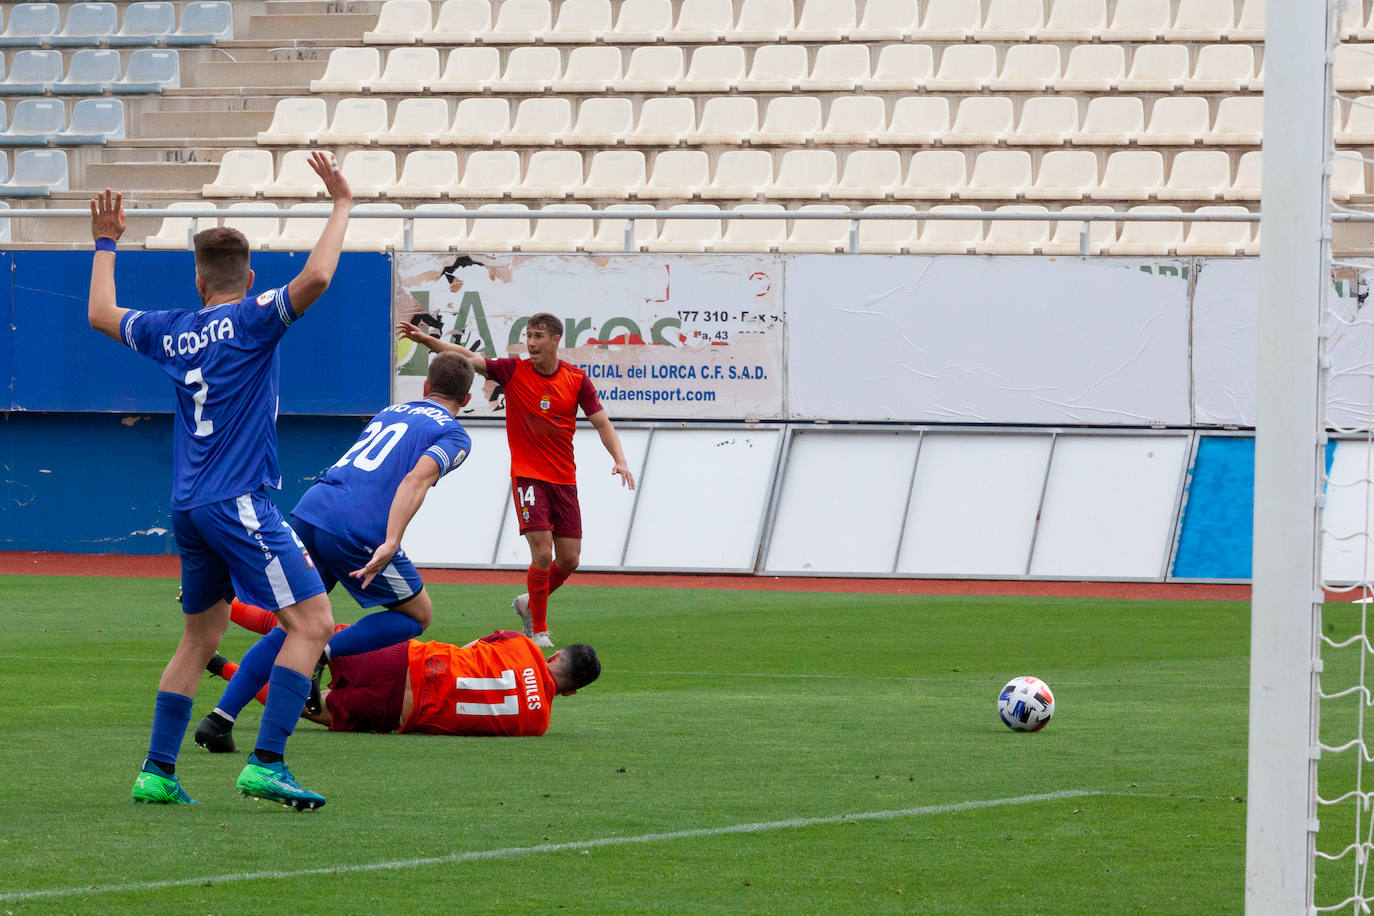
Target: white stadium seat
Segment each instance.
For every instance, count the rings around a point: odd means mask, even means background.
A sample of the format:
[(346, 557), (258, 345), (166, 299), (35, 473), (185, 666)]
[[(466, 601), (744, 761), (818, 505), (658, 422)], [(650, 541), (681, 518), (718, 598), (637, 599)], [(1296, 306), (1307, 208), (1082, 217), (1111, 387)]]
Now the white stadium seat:
[[(629, 250), (640, 251), (648, 241), (656, 236), (657, 228), (657, 219), (645, 219), (604, 218), (596, 221), (593, 238), (584, 245), (587, 251), (626, 251), (625, 237), (627, 226), (632, 224), (633, 240)], [(623, 212), (627, 213), (653, 211), (654, 207), (644, 204), (612, 204), (602, 208), (608, 212)]]
[[(1067, 220), (1062, 220), (1054, 222), (1051, 238), (1041, 249), (1045, 255), (1074, 255), (1080, 253), (1082, 232), (1084, 223)], [(1088, 244), (1087, 253), (1091, 255), (1099, 254), (1117, 238), (1117, 223), (1106, 220), (1095, 220), (1088, 223)], [(1077, 205), (1062, 208), (1059, 213), (1095, 213), (1106, 214), (1115, 212), (1112, 207), (1103, 205)]]
[[(543, 219), (535, 217), (534, 228), (530, 238), (521, 244), (522, 250), (530, 251), (572, 252), (585, 249), (592, 239), (594, 230), (592, 219)], [(542, 208), (540, 212), (548, 213), (567, 212), (589, 212), (592, 208), (589, 204), (551, 204)]]
[(1201, 140), (1210, 128), (1210, 112), (1207, 99), (1195, 96), (1165, 96), (1156, 100), (1152, 107), (1148, 125), (1140, 140), (1141, 145), (1149, 146), (1166, 145), (1192, 145)]
[(1231, 182), (1230, 158), (1226, 152), (1219, 150), (1184, 150), (1174, 156), (1166, 183), (1156, 191), (1156, 198), (1163, 200), (1207, 200), (1220, 198)]
[(505, 138), (510, 130), (510, 117), (509, 102), (500, 98), (463, 98), (457, 103), (451, 126), (439, 134), (438, 142), (462, 145), (492, 145)]
[(1025, 192), (1026, 199), (1082, 199), (1097, 185), (1098, 173), (1097, 153), (1085, 150), (1053, 150), (1045, 154), (1040, 161), (1034, 182)]
[(479, 93), (486, 89), (494, 87), (500, 80), (500, 51), (491, 47), (463, 47), (453, 49), (448, 54), (442, 74), (429, 85), (432, 92), (457, 93)]
[[(530, 237), (530, 223), (528, 219), (482, 219), (474, 218), (471, 222), (467, 241), (477, 251), (509, 251), (522, 246)], [(481, 211), (496, 212), (528, 212), (528, 207), (523, 204), (485, 204), (477, 208)]]
[[(144, 243), (145, 248), (159, 250), (190, 250), (192, 232), (219, 226), (219, 218), (202, 218), (198, 220), (180, 216), (168, 216), (163, 219), (157, 232), (146, 237)], [(174, 211), (216, 209), (214, 204), (202, 201), (176, 202), (167, 205), (167, 209)]]
[(528, 98), (519, 103), (509, 134), (504, 138), (506, 143), (531, 145), (550, 145), (567, 133), (572, 127), (571, 105), (567, 98)]
[[(1215, 119), (1210, 129), (1204, 136), (1203, 143), (1223, 145), (1255, 145), (1261, 142), (1263, 115), (1263, 98), (1259, 96), (1226, 96), (1218, 102)], [(1339, 131), (1336, 142), (1343, 142)], [(1374, 133), (1371, 133), (1371, 142), (1374, 142)]]
[(1191, 76), (1183, 80), (1182, 87), (1185, 91), (1236, 91), (1247, 88), (1254, 88), (1256, 78), (1253, 49), (1249, 45), (1221, 44), (1204, 46), (1198, 50), (1193, 72)]
[(645, 185), (638, 192), (639, 198), (689, 198), (701, 192), (710, 182), (709, 158), (703, 150), (669, 150), (657, 154), (654, 160), (652, 170)]
[[(1165, 255), (1175, 250), (1184, 242), (1184, 222), (1162, 221), (1122, 221), (1118, 239), (1107, 246), (1108, 253), (1115, 255)], [(1182, 212), (1179, 207), (1170, 205), (1134, 206), (1126, 212), (1134, 214), (1178, 214)]]
[(538, 93), (550, 88), (562, 75), (563, 68), (561, 51), (555, 47), (532, 46), (512, 48), (507, 55), (505, 68), (499, 81), (491, 85), (491, 90), (503, 92)]
[(339, 170), (348, 182), (355, 197), (377, 197), (395, 185), (397, 176), (395, 154), (392, 150), (370, 149), (372, 150), (354, 150), (344, 154)]
[(387, 92), (419, 94), (440, 77), (440, 59), (438, 50), (431, 47), (396, 48), (387, 54), (383, 71), (378, 78), (366, 85), (370, 92)]
[(1178, 89), (1190, 74), (1189, 52), (1187, 45), (1177, 44), (1138, 45), (1133, 55), (1130, 69), (1123, 80), (1116, 85), (1122, 90), (1133, 93), (1156, 92), (1172, 92)]
[(307, 251), (313, 248), (324, 228), (328, 215), (332, 209), (332, 205), (328, 203), (305, 202), (293, 204), (286, 211), (297, 214), (317, 214), (319, 215), (284, 219), (280, 233), (275, 237), (264, 242), (263, 247), (272, 250), (284, 250)]
[[(655, 238), (646, 240), (644, 247), (651, 251), (673, 251), (696, 252), (709, 250), (721, 236), (720, 219), (701, 218), (697, 219), (664, 219), (662, 227)], [(693, 203), (672, 205), (669, 210), (676, 212), (719, 212), (719, 207), (712, 204)]]
[[(346, 228), (343, 249), (350, 251), (381, 251), (403, 248), (404, 219), (398, 216), (393, 219), (363, 218), (351, 218)], [(402, 206), (394, 203), (374, 203), (357, 204), (353, 209), (354, 214), (372, 212), (400, 213)]]
[(1107, 28), (1100, 36), (1103, 41), (1154, 41), (1161, 37), (1172, 21), (1169, 0), (1130, 0), (1124, 3), (1118, 2), (1113, 16)]
[(894, 44), (883, 46), (880, 50), (871, 76), (864, 80), (863, 87), (868, 90), (892, 89), (909, 91), (912, 87), (929, 81), (934, 76), (934, 56), (932, 47), (924, 44)]
[(672, 6), (670, 0), (623, 0), (613, 28), (608, 40), (629, 43), (637, 42), (650, 44), (663, 39), (672, 32)]
[(887, 125), (886, 107), (883, 97), (864, 94), (864, 96), (842, 96), (832, 100), (821, 135), (825, 142), (837, 144), (866, 144), (877, 139)]
[(927, 0), (926, 9), (919, 32), (921, 39), (945, 41), (961, 41), (971, 38), (981, 24), (982, 17), (979, 0)]
[(207, 197), (252, 197), (264, 191), (274, 181), (274, 158), (271, 150), (245, 149), (226, 150), (221, 158), (215, 180), (201, 187), (201, 195)]
[(1124, 80), (1126, 72), (1124, 48), (1120, 45), (1077, 45), (1070, 50), (1063, 73), (1053, 84), (1059, 91), (1091, 92), (1106, 92)]
[[(983, 238), (983, 221), (978, 219), (951, 220), (947, 219), (928, 219), (922, 221), (918, 239), (909, 246), (911, 253), (944, 253), (961, 254), (973, 251)], [(956, 205), (938, 205), (930, 208), (931, 213), (970, 213), (982, 210), (978, 205), (960, 204)]]
[(1057, 46), (1049, 44), (1018, 44), (1007, 48), (1001, 69), (992, 85), (993, 89), (1003, 91), (1042, 91), (1048, 89), (1060, 77), (1062, 70), (1061, 52)]
[[(552, 11), (548, 0), (502, 0), (492, 29), (483, 36), (483, 40), (488, 43), (530, 44), (550, 31), (552, 24)], [(472, 230), (475, 234), (481, 228), (475, 224)]]
[(554, 26), (542, 35), (545, 41), (559, 43), (585, 44), (597, 41), (610, 33), (612, 24), (612, 10), (610, 0), (562, 0)]
[[(993, 219), (987, 221), (985, 238), (978, 246), (980, 253), (1006, 255), (1029, 255), (1041, 250), (1050, 240), (1052, 225), (1049, 221)], [(998, 207), (995, 212), (1007, 214), (1024, 214), (1049, 212), (1045, 205), (1029, 204), (1012, 204)]]
[(271, 184), (262, 189), (262, 195), (269, 197), (316, 197), (324, 192), (324, 184), (310, 166), (309, 152), (304, 150), (289, 150), (284, 153), (278, 165), (276, 178)]
[(563, 75), (553, 81), (552, 88), (558, 92), (603, 92), (615, 83), (621, 75), (621, 50), (614, 46), (584, 46), (571, 49)]
[(693, 92), (714, 91), (728, 91), (735, 88), (744, 79), (746, 71), (746, 59), (744, 49), (738, 46), (706, 46), (695, 49), (692, 53), (686, 74), (679, 82), (677, 88), (681, 91)]
[(581, 153), (575, 150), (543, 149), (531, 154), (526, 167), (525, 175), (520, 184), (511, 190), (511, 196), (517, 198), (565, 198), (571, 196), (575, 189), (581, 186), (583, 179), (583, 162)]
[(395, 106), (390, 126), (379, 142), (397, 145), (428, 145), (437, 142), (450, 123), (450, 114), (447, 101), (442, 97), (403, 98)]
[(761, 42), (776, 41), (794, 28), (794, 9), (792, 0), (741, 0), (738, 17), (732, 28), (725, 33), (725, 38), (732, 42)]
[(871, 62), (868, 46), (856, 44), (829, 44), (818, 48), (809, 75), (803, 76), (798, 85), (803, 91), (826, 90), (851, 91), (864, 84), (870, 75)]
[(856, 26), (856, 10), (854, 0), (810, 0), (799, 5), (800, 13), (795, 27), (790, 30), (787, 37), (794, 41), (817, 42), (836, 42), (847, 36)]
[(980, 41), (1028, 41), (1044, 27), (1043, 8), (1040, 3), (1029, 3), (1024, 0), (989, 0), (987, 11), (982, 23), (975, 31), (974, 37)]
[[(840, 252), (848, 249), (851, 220), (844, 219), (792, 219), (792, 227), (787, 238), (778, 245), (779, 250), (785, 252)], [(801, 207), (799, 213), (844, 213), (847, 209), (842, 206), (818, 204), (809, 204)]]
[(230, 204), (226, 209), (223, 227), (235, 229), (243, 234), (252, 250), (261, 250), (277, 238), (280, 232), (280, 219), (269, 217), (230, 217), (230, 213), (247, 209), (260, 210), (278, 210), (278, 205), (273, 202), (242, 202)]
[(1134, 96), (1099, 96), (1090, 100), (1085, 111), (1081, 128), (1071, 139), (1072, 143), (1092, 145), (1126, 145), (1140, 136), (1144, 129), (1144, 109), (1142, 99)]
[(930, 95), (926, 96), (906, 96), (898, 98), (893, 106), (889, 123), (879, 136), (880, 143), (888, 144), (930, 144), (943, 137), (950, 130), (949, 101), (944, 96)]
[[(446, 251), (457, 248), (466, 242), (469, 220), (457, 217), (435, 217), (413, 219), (412, 241), (413, 249), (417, 251)], [(421, 204), (414, 209), (418, 212), (434, 212), (454, 209), (455, 204)]]
[(837, 198), (882, 199), (891, 194), (901, 184), (902, 172), (901, 157), (897, 151), (888, 149), (863, 149), (850, 152), (845, 158), (842, 173), (830, 195)]
[(969, 96), (959, 103), (953, 122), (944, 142), (949, 145), (994, 145), (1012, 135), (1014, 124), (1012, 102), (1010, 98), (999, 96)]
[(858, 26), (848, 34), (851, 41), (906, 41), (918, 33), (918, 6), (916, 0), (866, 0)]
[(1037, 96), (1029, 98), (1023, 103), (1021, 116), (1013, 136), (1014, 145), (1062, 145), (1078, 132), (1079, 126), (1078, 100), (1068, 95), (1058, 96)]
[(1091, 199), (1114, 200), (1147, 200), (1164, 182), (1164, 166), (1162, 154), (1154, 150), (1123, 150), (1109, 155), (1097, 188), (1088, 192)]
[(734, 6), (732, 0), (683, 0), (672, 32), (666, 39), (675, 42), (716, 42), (732, 27), (734, 20)]
[(492, 26), (490, 0), (444, 0), (430, 29), (420, 36), (420, 41), (428, 44), (443, 45), (466, 44), (482, 39)]
[(626, 199), (636, 195), (646, 184), (646, 169), (644, 152), (637, 150), (601, 150), (592, 156), (584, 182), (572, 195), (579, 198), (595, 198)]
[(751, 65), (745, 78), (738, 83), (738, 89), (750, 92), (785, 92), (794, 90), (809, 73), (807, 48), (799, 45), (775, 45), (763, 45), (755, 51)]
[(617, 91), (664, 92), (681, 81), (685, 71), (685, 55), (682, 48), (674, 46), (647, 46), (634, 48), (631, 52), (622, 77), (612, 81), (611, 88)]
[(927, 82), (928, 88), (945, 92), (965, 91), (974, 92), (986, 89), (997, 77), (997, 49), (989, 44), (953, 44), (945, 47), (935, 74)]
[(329, 126), (318, 138), (321, 143), (366, 145), (380, 139), (385, 135), (388, 125), (387, 101), (380, 98), (345, 98), (336, 104)]
[(696, 126), (696, 112), (694, 100), (684, 97), (665, 96), (648, 98), (642, 104), (632, 137), (635, 145), (675, 145), (686, 140)]
[(945, 200), (950, 198), (967, 184), (967, 161), (963, 150), (922, 150), (913, 154), (908, 167), (905, 181), (894, 190), (894, 197), (901, 199)]
[(614, 145), (629, 138), (633, 130), (633, 104), (629, 99), (616, 97), (600, 97), (584, 100), (579, 107), (577, 119), (573, 127), (563, 138), (564, 145)]
[(256, 139), (258, 144), (277, 145), (308, 145), (326, 130), (328, 122), (326, 104), (323, 98), (309, 97), (293, 97), (279, 100), (274, 109), (273, 117), (267, 129), (258, 133)]
[[(727, 220), (721, 239), (713, 245), (715, 251), (735, 252), (766, 251), (776, 250), (787, 236), (787, 218), (775, 219), (741, 219)], [(749, 212), (784, 212), (785, 208), (780, 204), (755, 203), (738, 205), (735, 210)]]
[(689, 137), (690, 142), (708, 144), (738, 144), (757, 132), (759, 125), (757, 100), (751, 96), (726, 96), (709, 98), (705, 101), (697, 127)]
[(1032, 184), (1031, 154), (1023, 150), (991, 150), (977, 154), (966, 186), (959, 190), (959, 197), (969, 199), (1013, 198), (1021, 194)]
[(381, 56), (377, 48), (349, 47), (331, 49), (323, 75), (310, 83), (311, 92), (325, 92), (356, 93), (379, 78), (381, 70)]
[[(898, 253), (910, 250), (911, 245), (917, 241), (919, 226), (917, 220), (890, 219), (878, 220), (860, 220), (859, 227), (859, 245), (861, 253)], [(904, 204), (881, 204), (865, 207), (863, 213), (915, 214), (917, 208)]]
[(1256, 150), (1243, 153), (1239, 160), (1234, 173), (1231, 185), (1222, 195), (1225, 200), (1259, 200), (1262, 168), (1261, 151)]
[(749, 138), (753, 144), (777, 144), (804, 145), (809, 140), (815, 140), (820, 133), (822, 124), (820, 100), (813, 96), (780, 96), (768, 102), (760, 128)]
[(764, 150), (728, 150), (720, 155), (713, 170), (711, 183), (700, 192), (702, 197), (714, 199), (743, 198), (754, 198), (773, 182), (773, 159), (771, 154)]
[(1169, 41), (1189, 42), (1218, 41), (1229, 37), (1233, 26), (1234, 6), (1233, 0), (1179, 0), (1178, 7), (1171, 27), (1165, 30), (1164, 38)]
[(413, 44), (431, 28), (431, 6), (429, 0), (384, 0), (374, 29), (365, 31), (362, 37), (364, 42), (371, 44)]
[(464, 162), (461, 177), (457, 185), (450, 188), (448, 192), (451, 197), (470, 199), (499, 198), (519, 185), (522, 176), (520, 154), (510, 150), (483, 150), (469, 154)]
[[(1186, 240), (1176, 248), (1180, 255), (1203, 256), (1233, 256), (1246, 253), (1252, 239), (1253, 224), (1246, 222), (1199, 221), (1187, 224)], [(1249, 208), (1242, 206), (1233, 205), (1229, 206), (1204, 206), (1193, 211), (1198, 214), (1249, 214)]]
[(1107, 28), (1107, 0), (1051, 0), (1049, 13), (1044, 27), (1038, 31), (1037, 38), (1042, 41), (1063, 41), (1084, 42), (1091, 41)]
[(783, 152), (774, 182), (766, 187), (765, 194), (772, 198), (817, 198), (829, 196), (835, 185), (838, 177), (838, 167), (835, 152), (827, 149), (796, 149)]
[(458, 184), (459, 176), (458, 157), (456, 152), (449, 150), (417, 150), (409, 153), (405, 158), (400, 175), (393, 187), (387, 189), (385, 196), (399, 198), (439, 198), (445, 196)]

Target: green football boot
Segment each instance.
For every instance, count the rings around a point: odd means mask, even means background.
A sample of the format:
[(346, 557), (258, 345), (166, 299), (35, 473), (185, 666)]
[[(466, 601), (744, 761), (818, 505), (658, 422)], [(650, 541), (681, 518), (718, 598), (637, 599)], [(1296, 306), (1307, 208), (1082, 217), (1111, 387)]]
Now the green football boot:
[(253, 753), (237, 780), (236, 787), (240, 794), (256, 798), (270, 800), (301, 811), (318, 809), (327, 802), (323, 796), (302, 788), (297, 782), (284, 761), (264, 765)]
[(138, 776), (132, 791), (132, 797), (135, 803), (163, 804), (199, 804), (184, 791), (175, 775), (166, 775), (151, 762), (145, 762), (143, 769)]

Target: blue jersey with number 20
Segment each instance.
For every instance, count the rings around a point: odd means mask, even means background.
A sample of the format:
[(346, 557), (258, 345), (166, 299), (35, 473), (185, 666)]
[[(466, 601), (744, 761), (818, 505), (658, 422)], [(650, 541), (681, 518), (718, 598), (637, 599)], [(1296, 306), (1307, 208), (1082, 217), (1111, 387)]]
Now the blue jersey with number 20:
[(401, 482), (423, 456), (430, 456), (438, 465), (440, 478), (461, 465), (471, 451), (471, 439), (460, 423), (439, 404), (428, 399), (393, 405), (382, 411), (367, 425), (354, 445), (307, 491), (293, 511), (293, 515), (334, 534), (352, 538), (371, 549), (385, 541), (390, 506)]
[(279, 379), (278, 342), (296, 318), (289, 303), (286, 286), (250, 298), (192, 311), (128, 311), (121, 320), (120, 337), (133, 350), (152, 359), (175, 381), (177, 396), (177, 413), (174, 429), (172, 510), (184, 510), (254, 492), (265, 486), (280, 487), (276, 431)]

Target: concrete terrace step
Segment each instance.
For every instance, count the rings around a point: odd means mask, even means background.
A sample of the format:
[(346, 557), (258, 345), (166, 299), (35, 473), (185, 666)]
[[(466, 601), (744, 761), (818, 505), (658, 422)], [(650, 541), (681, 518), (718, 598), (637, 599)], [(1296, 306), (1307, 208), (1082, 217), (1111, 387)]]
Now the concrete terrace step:
[(218, 172), (218, 163), (126, 162), (92, 163), (86, 166), (83, 177), (79, 179), (79, 187), (86, 190), (110, 187), (127, 193), (148, 190), (186, 191), (193, 188), (197, 193), (202, 185), (213, 180)]
[(363, 33), (375, 26), (378, 16), (374, 13), (343, 13), (315, 14), (288, 13), (251, 16), (244, 36), (255, 40), (272, 39), (294, 40), (299, 39), (350, 39), (360, 43)]
[(252, 89), (276, 88), (291, 92), (308, 92), (309, 82), (323, 75), (327, 64), (327, 59), (307, 61), (277, 61), (223, 62), (201, 63), (191, 75), (194, 82), (188, 86), (184, 73), (182, 85), (191, 88), (219, 88), (220, 93), (227, 89)]
[(154, 140), (164, 138), (199, 138), (216, 143), (230, 140), (241, 141), (240, 145), (254, 145), (258, 132), (266, 129), (271, 124), (273, 111), (260, 110), (149, 111), (128, 127), (137, 132), (130, 140)]

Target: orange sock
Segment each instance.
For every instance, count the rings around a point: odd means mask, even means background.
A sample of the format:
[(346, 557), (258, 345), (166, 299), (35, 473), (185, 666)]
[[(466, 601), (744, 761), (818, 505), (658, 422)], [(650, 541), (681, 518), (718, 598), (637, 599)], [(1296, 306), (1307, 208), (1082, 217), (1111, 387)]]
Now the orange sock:
[(532, 628), (535, 633), (547, 630), (547, 605), (550, 588), (550, 569), (539, 569), (532, 565), (527, 569), (527, 588), (532, 621)]
[(231, 603), (231, 620), (240, 626), (251, 631), (261, 634), (266, 634), (278, 625), (278, 620), (276, 614), (265, 609), (243, 603), (235, 598)]
[[(226, 681), (231, 679), (240, 666), (236, 663), (226, 661), (222, 670), (222, 676)], [(265, 705), (268, 689), (266, 685), (256, 694), (255, 698), (258, 702)], [(250, 606), (244, 605), (244, 607), (252, 607)], [(256, 608), (253, 610), (262, 610)]]
[(548, 590), (550, 594), (557, 590), (567, 579), (571, 573), (564, 572), (556, 563), (549, 569), (549, 585)]

